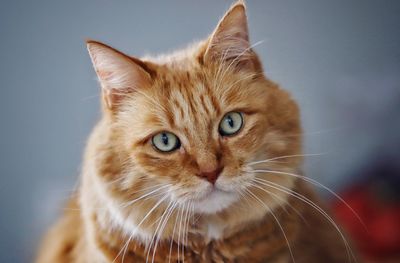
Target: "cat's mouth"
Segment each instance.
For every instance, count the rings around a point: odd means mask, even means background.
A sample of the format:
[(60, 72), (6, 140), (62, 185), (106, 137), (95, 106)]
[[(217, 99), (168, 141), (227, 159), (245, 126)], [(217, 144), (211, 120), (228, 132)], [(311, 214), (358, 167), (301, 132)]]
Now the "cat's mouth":
[(237, 195), (233, 192), (229, 192), (221, 189), (214, 185), (209, 185), (205, 191), (200, 195), (195, 196), (192, 200), (195, 210), (200, 213), (205, 213), (209, 214), (218, 212), (228, 207), (232, 204), (238, 199)]
[(207, 199), (212, 195), (218, 194), (219, 192), (228, 193), (228, 192), (221, 189), (220, 189), (214, 185), (211, 185), (202, 195), (196, 198), (193, 199), (196, 201), (203, 201)]

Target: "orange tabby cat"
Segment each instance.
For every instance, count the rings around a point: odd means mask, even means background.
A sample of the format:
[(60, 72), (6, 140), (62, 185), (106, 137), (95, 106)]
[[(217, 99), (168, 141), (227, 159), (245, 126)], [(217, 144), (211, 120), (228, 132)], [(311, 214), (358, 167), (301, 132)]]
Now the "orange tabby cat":
[(306, 180), (300, 175), (301, 157), (301, 132), (298, 107), (288, 94), (264, 76), (261, 62), (250, 45), (244, 3), (240, 1), (231, 7), (209, 38), (187, 49), (167, 55), (139, 59), (128, 56), (99, 42), (88, 41), (87, 46), (102, 88), (103, 116), (91, 135), (87, 146), (78, 197), (71, 200), (64, 215), (48, 234), (42, 246), (37, 262), (43, 263), (66, 262), (210, 262), (350, 262), (352, 258), (347, 242), (312, 192), (305, 184)]

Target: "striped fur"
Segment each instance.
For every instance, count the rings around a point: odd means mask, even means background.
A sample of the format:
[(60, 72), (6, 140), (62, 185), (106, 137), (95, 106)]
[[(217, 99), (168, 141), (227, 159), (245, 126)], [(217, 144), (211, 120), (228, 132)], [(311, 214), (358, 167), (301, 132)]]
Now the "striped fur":
[[(343, 248), (338, 237), (326, 223), (301, 202), (278, 189), (268, 188), (268, 192), (254, 186), (255, 179), (261, 179), (305, 195), (317, 202), (311, 191), (298, 178), (274, 173), (256, 173), (248, 170), (250, 162), (286, 156), (292, 156), (279, 162), (270, 162), (268, 168), (285, 173), (297, 173), (301, 165), (301, 131), (298, 107), (290, 95), (264, 76), (261, 63), (250, 46), (244, 4), (239, 0), (227, 13), (209, 38), (182, 51), (156, 57), (133, 58), (99, 42), (89, 41), (88, 48), (102, 88), (103, 98), (103, 117), (90, 136), (86, 150), (78, 198), (71, 200), (66, 213), (50, 231), (43, 244), (37, 262), (181, 262), (287, 262), (291, 260), (289, 243), (298, 262), (321, 262), (322, 257), (328, 262), (345, 262), (344, 257), (332, 252)], [(180, 138), (183, 147), (169, 154), (157, 152), (151, 144), (151, 137), (161, 131), (171, 131)], [(230, 111), (240, 111), (244, 117), (244, 127), (235, 137), (222, 137), (218, 132), (218, 126), (223, 116)], [(214, 169), (220, 166), (224, 168), (214, 187), (210, 183), (195, 175), (204, 170)], [(306, 231), (301, 216), (320, 225), (318, 229), (311, 228)], [(314, 235), (316, 243), (309, 239), (308, 235)], [(254, 196), (243, 196), (250, 191)], [(309, 246), (304, 248), (305, 239)], [(253, 168), (263, 168), (261, 164)]]

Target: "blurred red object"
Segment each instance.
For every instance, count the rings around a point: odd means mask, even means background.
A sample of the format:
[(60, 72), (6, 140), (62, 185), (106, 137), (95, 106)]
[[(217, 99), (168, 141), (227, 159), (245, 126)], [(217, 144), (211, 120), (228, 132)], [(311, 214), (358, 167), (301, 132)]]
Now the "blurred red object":
[(396, 258), (394, 262), (400, 262), (400, 201), (398, 197), (398, 184), (390, 180), (383, 180), (381, 176), (379, 179), (370, 178), (369, 182), (363, 182), (340, 195), (354, 210), (362, 220), (362, 223), (346, 205), (339, 201), (332, 204), (333, 210), (338, 220), (348, 232), (363, 257), (374, 262), (382, 262)]

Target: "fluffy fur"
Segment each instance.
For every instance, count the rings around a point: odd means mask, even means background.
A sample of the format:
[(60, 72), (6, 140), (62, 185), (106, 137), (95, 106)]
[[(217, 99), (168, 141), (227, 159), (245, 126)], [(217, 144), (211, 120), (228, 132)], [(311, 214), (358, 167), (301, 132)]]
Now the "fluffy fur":
[[(274, 262), (347, 262), (346, 243), (330, 221), (330, 217), (319, 210), (320, 204), (299, 173), (301, 164), (301, 132), (298, 107), (290, 95), (264, 76), (260, 61), (250, 46), (244, 2), (236, 2), (227, 13), (209, 38), (182, 51), (157, 57), (133, 58), (99, 42), (88, 41), (88, 49), (102, 88), (103, 116), (91, 135), (86, 150), (81, 184), (78, 197), (72, 199), (65, 214), (50, 231), (43, 244), (37, 262)], [(225, 114), (232, 111), (242, 112), (245, 126), (234, 136), (221, 136), (218, 132), (218, 125)], [(151, 144), (151, 137), (161, 131), (173, 132), (181, 140), (181, 148), (170, 153), (161, 153)], [(197, 175), (215, 170), (221, 167), (222, 171), (214, 185)]]

